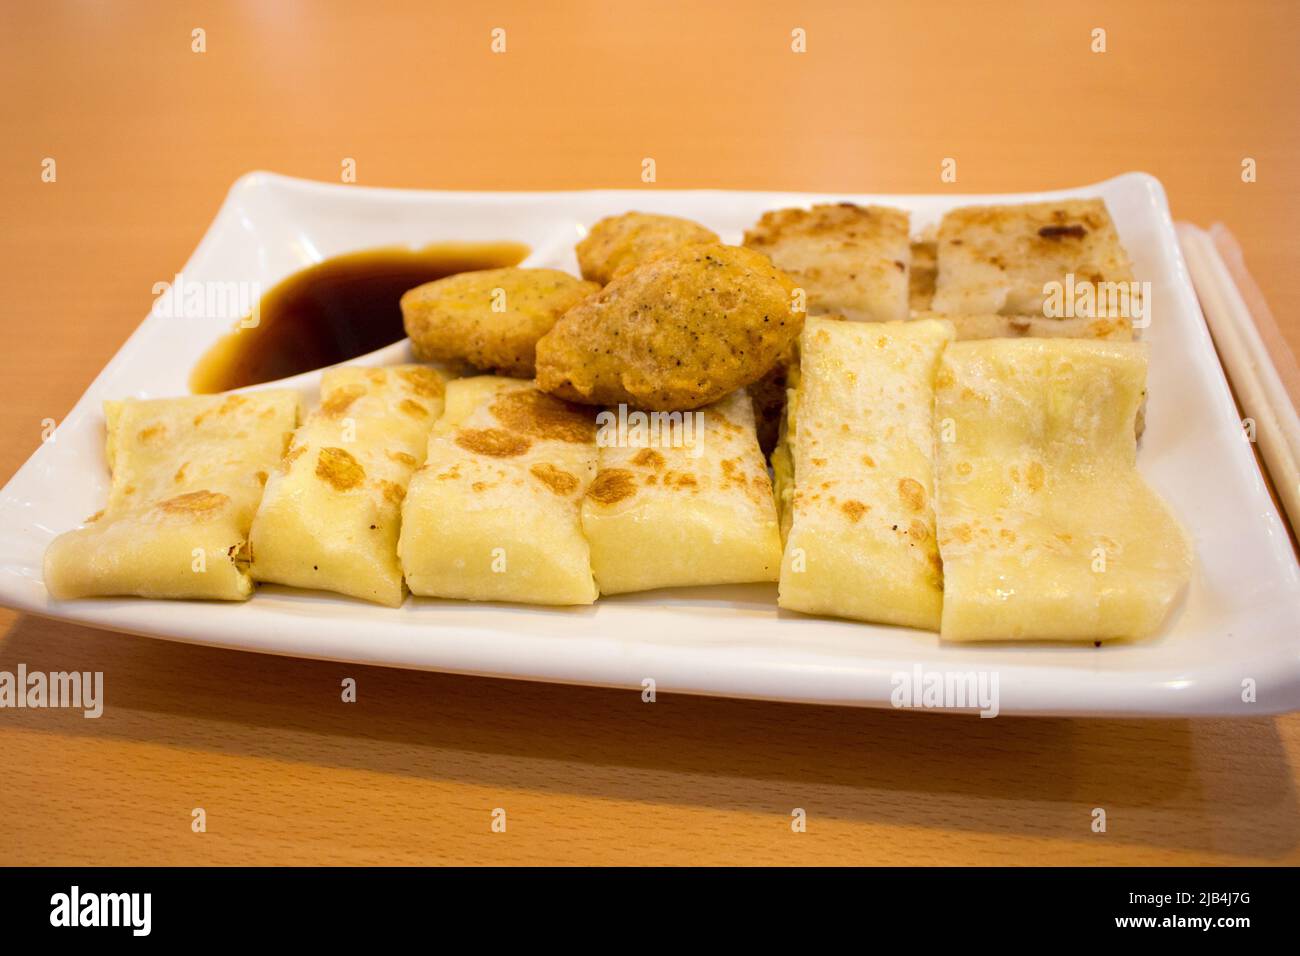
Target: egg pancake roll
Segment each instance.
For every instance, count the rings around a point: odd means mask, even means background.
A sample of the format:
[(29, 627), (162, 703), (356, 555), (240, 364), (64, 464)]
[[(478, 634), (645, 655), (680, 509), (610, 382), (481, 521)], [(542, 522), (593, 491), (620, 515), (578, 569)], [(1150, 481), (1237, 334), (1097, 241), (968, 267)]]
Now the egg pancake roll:
[(780, 564), (780, 540), (771, 485), (757, 439), (752, 403), (744, 388), (711, 405), (687, 413), (644, 413), (648, 426), (632, 418), (632, 427), (614, 428), (612, 410), (601, 427), (600, 469), (582, 504), (582, 525), (592, 552), (592, 566), (602, 595), (667, 587), (776, 581)]
[(932, 320), (879, 323), (856, 323), (810, 316), (800, 341), (800, 364), (782, 442), (774, 461), (787, 533), (780, 578), (779, 606), (798, 611), (937, 630), (942, 604), (942, 578), (936, 544), (933, 504), (933, 388), (940, 354), (954, 336), (950, 323)]
[(286, 390), (267, 390), (254, 393), (106, 402), (107, 456), (113, 479), (106, 508), (80, 528), (57, 537), (45, 553), (44, 580), (51, 596), (57, 599), (111, 595), (135, 595), (150, 598), (245, 600), (253, 589), (247, 569), (247, 536), (266, 481), (282, 455), (298, 418), (298, 393)]
[(443, 406), (444, 380), (438, 372), (421, 364), (384, 368), (339, 367), (327, 370), (322, 377), (320, 407), (308, 415), (270, 479), (251, 530), (252, 574), (259, 581), (335, 592), (391, 606), (399, 606), (405, 595), (397, 552), (402, 502), (411, 474), (423, 461), (429, 433)]
[(580, 505), (596, 470), (595, 409), (569, 404), (537, 390), (529, 381), (493, 376), (480, 376), (451, 382), (447, 387), (446, 410), (429, 437), (427, 461), (414, 477), (404, 504), (399, 550), (408, 585), (414, 594), (434, 597), (556, 605), (591, 604), (597, 597), (587, 544), (581, 530)]
[(1187, 538), (1171, 512), (1137, 472), (1134, 422), (1145, 385), (1147, 353), (1142, 343), (1051, 339), (961, 341), (946, 349), (937, 382), (936, 419), (948, 425), (938, 447), (937, 493), (938, 533), (945, 583), (941, 636), (947, 640), (1097, 640), (1148, 637), (1157, 630), (1189, 576), (1191, 559)]

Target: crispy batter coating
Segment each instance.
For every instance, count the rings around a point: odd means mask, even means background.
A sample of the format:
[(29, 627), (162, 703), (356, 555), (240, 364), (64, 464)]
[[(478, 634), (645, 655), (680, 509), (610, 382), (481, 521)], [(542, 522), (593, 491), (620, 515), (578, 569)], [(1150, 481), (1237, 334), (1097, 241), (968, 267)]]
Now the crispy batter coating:
[(621, 215), (606, 217), (593, 225), (589, 233), (575, 248), (582, 276), (605, 285), (619, 274), (661, 253), (687, 244), (720, 242), (719, 237), (709, 229), (690, 220), (671, 216), (636, 212), (629, 212)]
[(537, 379), (539, 388), (567, 399), (592, 404), (609, 405), (623, 403), (650, 410), (686, 410), (705, 405), (762, 377), (777, 361), (802, 328), (804, 314), (792, 311), (793, 282), (761, 254), (741, 247), (701, 243), (667, 252), (619, 276), (597, 295), (572, 308), (537, 345)]
[(460, 273), (411, 289), (400, 299), (405, 328), (412, 341), (414, 353), (421, 360), (460, 363), (514, 377), (532, 377), (536, 343), (568, 309), (599, 290), (599, 286), (557, 270), (513, 267)]
[(904, 211), (880, 206), (859, 206), (848, 202), (768, 211), (745, 235), (744, 244), (769, 256), (773, 262), (806, 291), (808, 314), (839, 314), (851, 320), (882, 321), (907, 319), (908, 312), (909, 215)]

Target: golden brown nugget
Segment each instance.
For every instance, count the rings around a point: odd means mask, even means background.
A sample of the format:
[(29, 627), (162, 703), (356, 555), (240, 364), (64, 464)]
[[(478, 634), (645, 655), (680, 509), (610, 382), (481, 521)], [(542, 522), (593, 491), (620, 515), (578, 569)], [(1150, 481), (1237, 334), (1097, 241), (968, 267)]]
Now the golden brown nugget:
[(1140, 296), (1132, 295), (1133, 269), (1103, 200), (1097, 199), (1028, 204), (963, 207), (948, 212), (941, 222), (938, 239), (936, 288), (930, 307), (941, 314), (1001, 314), (1046, 316), (1049, 283), (1066, 284), (1070, 275), (1076, 284), (1114, 290), (1116, 301), (1095, 302), (1103, 308), (1093, 314), (1071, 317), (1136, 319), (1142, 307)]
[(684, 245), (696, 243), (716, 243), (720, 241), (717, 235), (700, 224), (678, 217), (637, 212), (630, 212), (617, 216), (606, 217), (594, 224), (586, 237), (577, 245), (576, 250), (582, 276), (605, 285), (618, 274), (664, 252)]
[(537, 387), (562, 398), (587, 404), (614, 405), (621, 403), (654, 410), (687, 410), (706, 405), (759, 379), (774, 365), (803, 327), (803, 314), (792, 310), (793, 283), (762, 254), (736, 246), (702, 244), (676, 249), (619, 276), (601, 292), (571, 309), (537, 345)]
[(744, 245), (767, 255), (806, 292), (808, 314), (837, 314), (855, 321), (880, 321), (903, 320), (908, 317), (908, 264), (911, 257), (908, 213), (887, 207), (840, 203), (776, 210), (765, 213), (756, 225), (745, 233)]
[(461, 273), (422, 285), (405, 293), (400, 301), (404, 322), (417, 359), (460, 364), (517, 377), (533, 377), (536, 343), (568, 309), (599, 290), (599, 286), (554, 269), (512, 267)]

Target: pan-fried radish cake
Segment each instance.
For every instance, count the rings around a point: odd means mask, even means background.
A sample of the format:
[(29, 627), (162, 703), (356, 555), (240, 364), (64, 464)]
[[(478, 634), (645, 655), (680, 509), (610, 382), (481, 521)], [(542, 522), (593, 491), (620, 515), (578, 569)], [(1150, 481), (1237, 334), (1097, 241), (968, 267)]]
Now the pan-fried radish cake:
[(641, 418), (620, 424), (613, 410), (598, 417), (599, 471), (582, 504), (582, 528), (591, 547), (593, 570), (602, 595), (669, 587), (776, 581), (782, 555), (771, 482), (758, 443), (751, 400), (743, 388), (702, 409), (683, 413), (630, 413)]
[(937, 477), (938, 540), (945, 573), (941, 638), (952, 641), (1141, 639), (1155, 634), (1188, 579), (1191, 559), (1187, 538), (1172, 513), (1136, 470), (1135, 418), (1144, 390), (1148, 355), (1142, 343), (1048, 339), (992, 340), (953, 343), (943, 356), (937, 380), (935, 416), (940, 423)]
[(743, 244), (765, 254), (805, 292), (808, 315), (837, 314), (854, 321), (886, 321), (907, 319), (909, 310), (909, 263), (911, 255), (908, 212), (886, 207), (837, 203), (768, 211), (745, 235)]
[(334, 592), (391, 606), (400, 605), (405, 595), (397, 553), (401, 505), (411, 474), (423, 460), (430, 430), (442, 410), (444, 385), (441, 375), (425, 365), (406, 365), (389, 368), (342, 367), (326, 370), (321, 381), (321, 406), (307, 417), (269, 481), (251, 531), (253, 577), (259, 581)]
[(966, 314), (1034, 315), (1050, 318), (1109, 319), (1129, 324), (1143, 315), (1144, 305), (1130, 263), (1104, 202), (1098, 198), (1017, 205), (968, 206), (952, 210), (943, 217), (938, 234), (936, 285), (930, 308), (945, 315)]
[(931, 236), (911, 242), (911, 258), (909, 268), (909, 305), (913, 313), (926, 311), (930, 309), (935, 290), (937, 274), (937, 241)]
[(582, 533), (580, 506), (597, 469), (595, 409), (573, 405), (537, 390), (531, 382), (494, 376), (479, 376), (448, 383), (445, 412), (430, 436), (426, 463), (413, 478), (403, 508), (399, 555), (412, 594), (435, 597), (555, 605), (590, 605), (597, 597), (587, 542)]
[(826, 317), (809, 317), (801, 338), (797, 386), (792, 390), (782, 442), (774, 459), (786, 536), (779, 588), (779, 606), (797, 611), (937, 630), (942, 605), (942, 577), (936, 543), (933, 498), (934, 421), (932, 411), (935, 378), (940, 355), (953, 336), (950, 324), (936, 320), (883, 323), (853, 323)]
[(255, 393), (105, 402), (107, 459), (113, 477), (107, 506), (81, 528), (56, 537), (45, 554), (44, 581), (55, 599), (132, 594), (148, 598), (245, 600), (252, 592), (247, 551), (249, 528), (269, 474), (274, 470), (298, 421), (299, 398), (293, 390), (268, 390)]

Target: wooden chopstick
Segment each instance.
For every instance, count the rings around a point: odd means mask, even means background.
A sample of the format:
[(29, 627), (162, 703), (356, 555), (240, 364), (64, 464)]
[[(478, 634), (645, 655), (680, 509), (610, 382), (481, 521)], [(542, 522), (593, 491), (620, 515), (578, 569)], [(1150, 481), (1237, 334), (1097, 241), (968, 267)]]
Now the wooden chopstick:
[[(1193, 283), (1217, 350), (1245, 417), (1254, 421), (1255, 441), (1294, 534), (1300, 537), (1300, 416), (1279, 372), (1279, 364), (1294, 384), (1300, 381), (1294, 359), (1276, 327), (1260, 292), (1244, 269), (1237, 244), (1225, 227), (1217, 224), (1209, 231), (1187, 223), (1178, 223), (1177, 231)], [(1274, 347), (1271, 357), (1260, 330), (1272, 340)], [(1254, 304), (1253, 313), (1239, 284), (1247, 289)], [(1228, 259), (1234, 259), (1239, 278), (1235, 279)]]

